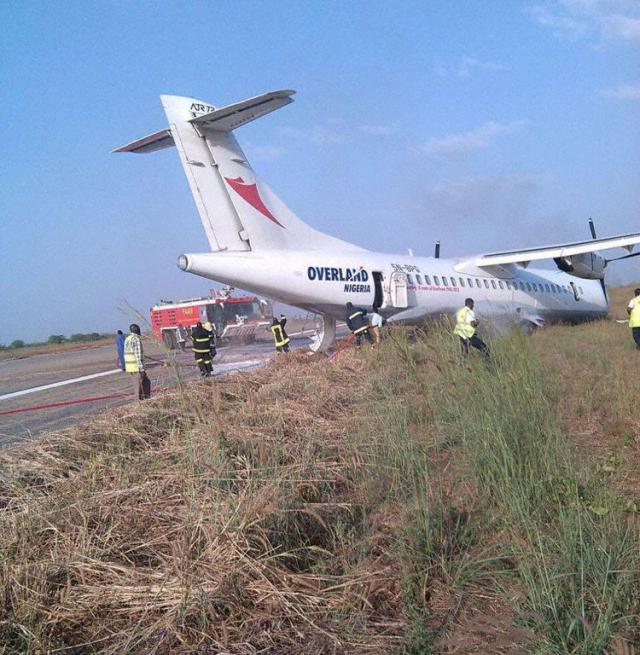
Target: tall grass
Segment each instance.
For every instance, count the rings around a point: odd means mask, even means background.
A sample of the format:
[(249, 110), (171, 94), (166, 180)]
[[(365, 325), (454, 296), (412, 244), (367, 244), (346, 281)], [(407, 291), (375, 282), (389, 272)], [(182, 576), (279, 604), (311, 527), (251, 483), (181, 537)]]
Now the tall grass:
[(634, 606), (634, 584), (639, 568), (637, 525), (612, 498), (603, 483), (576, 462), (558, 417), (558, 406), (562, 402), (563, 380), (550, 379), (529, 340), (515, 334), (494, 344), (492, 364), (486, 367), (482, 362), (473, 363), (471, 372), (461, 369), (452, 371), (451, 382), (464, 388), (463, 400), (455, 405), (457, 428), (480, 490), (489, 498), (505, 521), (505, 530), (516, 558), (518, 574), (527, 591), (520, 603), (522, 613), (541, 638), (540, 652), (593, 655), (602, 654), (616, 632), (633, 627), (633, 619), (627, 614)]
[[(379, 350), (345, 351), (332, 362), (294, 354), (276, 359), (270, 367), (223, 380), (181, 387), (178, 393), (118, 409), (86, 424), (0, 455), (0, 653), (159, 653), (188, 652), (337, 654), (404, 653), (613, 653), (614, 639), (633, 640), (638, 602), (638, 527), (606, 477), (584, 459), (577, 460), (566, 426), (565, 383), (582, 362), (562, 361), (563, 379), (540, 353), (539, 342), (514, 335), (493, 344), (493, 361), (488, 365), (475, 355), (462, 362), (447, 327), (430, 332), (393, 329)], [(583, 411), (602, 408), (604, 391), (596, 390)]]

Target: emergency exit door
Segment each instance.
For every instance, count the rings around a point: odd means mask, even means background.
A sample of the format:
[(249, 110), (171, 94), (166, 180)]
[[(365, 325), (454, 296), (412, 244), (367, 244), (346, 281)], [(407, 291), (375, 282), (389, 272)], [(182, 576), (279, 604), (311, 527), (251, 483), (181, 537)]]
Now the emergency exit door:
[(391, 304), (397, 308), (404, 308), (408, 307), (407, 275), (397, 271), (391, 274), (390, 281), (390, 290)]

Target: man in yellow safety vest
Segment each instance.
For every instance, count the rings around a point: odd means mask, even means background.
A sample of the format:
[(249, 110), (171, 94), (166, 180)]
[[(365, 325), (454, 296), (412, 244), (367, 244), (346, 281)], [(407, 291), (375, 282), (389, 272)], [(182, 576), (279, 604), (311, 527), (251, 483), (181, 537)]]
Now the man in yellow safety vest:
[(482, 352), (488, 359), (489, 355), (489, 350), (485, 343), (476, 334), (478, 323), (474, 310), (474, 302), (472, 298), (465, 299), (465, 306), (456, 313), (456, 324), (453, 333), (459, 337), (462, 352), (465, 356), (469, 354), (469, 347), (470, 345)]
[(282, 313), (279, 319), (273, 318), (272, 326), (270, 328), (273, 334), (276, 350), (278, 352), (289, 352), (289, 345), (290, 339), (285, 330), (285, 327), (287, 319)]
[(640, 349), (640, 288), (636, 288), (634, 291), (634, 297), (629, 302), (627, 308), (627, 312), (629, 315), (629, 326), (632, 331), (632, 335), (636, 345), (636, 347)]
[(144, 368), (144, 356), (140, 331), (140, 327), (136, 324), (130, 324), (130, 333), (126, 338), (124, 344), (124, 355), (125, 371), (130, 374), (133, 387), (133, 393), (141, 400), (149, 398), (151, 391), (151, 383)]

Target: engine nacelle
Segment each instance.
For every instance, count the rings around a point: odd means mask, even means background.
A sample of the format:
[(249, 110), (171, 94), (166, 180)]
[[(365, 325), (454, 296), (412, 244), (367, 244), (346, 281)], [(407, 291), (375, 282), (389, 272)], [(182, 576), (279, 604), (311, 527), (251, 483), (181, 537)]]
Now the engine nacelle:
[(606, 266), (606, 261), (603, 257), (596, 253), (582, 253), (584, 254), (573, 255), (568, 257), (554, 258), (556, 264), (561, 271), (568, 273), (583, 279), (604, 279), (604, 270)]

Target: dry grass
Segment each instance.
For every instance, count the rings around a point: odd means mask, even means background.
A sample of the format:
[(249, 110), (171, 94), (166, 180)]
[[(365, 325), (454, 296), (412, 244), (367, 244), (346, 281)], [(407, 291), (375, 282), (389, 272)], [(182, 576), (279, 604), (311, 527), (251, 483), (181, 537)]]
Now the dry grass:
[[(461, 367), (447, 337), (393, 331), (379, 351), (343, 352), (334, 361), (297, 354), (279, 358), (267, 369), (187, 387), (183, 392), (109, 411), (94, 421), (0, 454), (0, 590), (0, 653), (234, 653), (407, 653), (562, 653), (542, 618), (532, 616), (528, 540), (512, 528), (513, 509), (502, 506), (475, 467), (473, 436), (458, 409), (470, 411), (468, 376), (484, 376), (482, 361)], [(581, 483), (605, 489), (628, 521), (638, 521), (630, 502), (638, 502), (640, 427), (634, 413), (634, 387), (629, 385), (636, 355), (624, 326), (605, 322), (574, 328), (562, 327), (541, 331), (527, 342), (540, 367), (546, 411), (553, 413), (575, 458)], [(612, 608), (612, 625), (598, 628), (608, 639), (608, 654), (633, 655), (637, 631)], [(551, 543), (557, 520), (548, 512), (539, 534)], [(640, 592), (636, 579), (635, 598), (623, 599), (628, 612), (637, 611)], [(604, 528), (619, 515), (612, 508), (597, 528)], [(493, 375), (510, 384), (506, 367)], [(577, 646), (574, 653), (594, 652)]]

